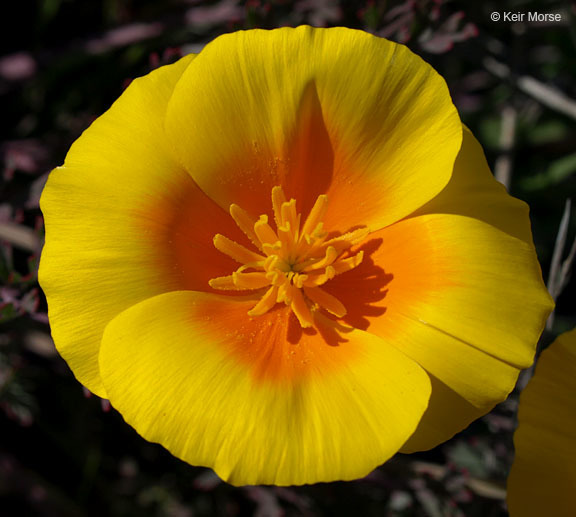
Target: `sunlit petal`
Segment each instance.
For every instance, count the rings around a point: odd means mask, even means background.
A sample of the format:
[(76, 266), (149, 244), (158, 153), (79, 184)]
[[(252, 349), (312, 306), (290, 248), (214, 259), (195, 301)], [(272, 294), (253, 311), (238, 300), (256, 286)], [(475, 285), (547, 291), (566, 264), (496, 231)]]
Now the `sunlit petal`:
[[(454, 391), (476, 407), (486, 410), (506, 397), (513, 387), (520, 369), (528, 367), (532, 363), (536, 342), (553, 304), (542, 283), (540, 270), (532, 246), (479, 220), (460, 215), (422, 215), (404, 220), (370, 236), (371, 240), (358, 249), (364, 249), (364, 260), (357, 268), (332, 280), (323, 287), (342, 301), (349, 311), (343, 321), (388, 340)], [(354, 297), (356, 304), (349, 303), (348, 297)]]
[[(190, 177), (172, 157), (170, 147), (162, 129), (166, 106), (175, 84), (195, 56), (187, 56), (178, 62), (133, 81), (120, 99), (101, 117), (92, 124), (72, 147), (63, 166), (52, 172), (42, 195), (41, 204), (46, 226), (46, 241), (40, 266), (39, 279), (48, 299), (51, 330), (58, 350), (68, 362), (78, 379), (93, 392), (106, 397), (99, 375), (97, 360), (100, 341), (105, 325), (122, 310), (150, 296), (180, 288), (209, 290), (209, 278), (230, 273), (236, 262), (216, 250), (212, 243), (215, 233), (223, 231), (240, 242), (245, 242), (228, 214), (201, 192)], [(189, 267), (197, 262), (202, 267)]]
[(224, 479), (233, 484), (300, 484), (362, 477), (393, 455), (413, 431), (426, 407), (430, 387), (428, 377), (419, 366), (394, 348), (369, 333), (351, 329), (337, 330), (327, 322), (320, 332), (309, 333), (290, 321), (295, 317), (288, 310), (277, 310), (252, 321), (245, 317), (251, 303), (197, 292), (174, 292), (153, 298), (136, 305), (119, 315), (106, 329), (100, 355), (104, 383), (114, 405), (146, 439), (160, 442), (177, 456), (195, 465), (211, 466)]
[[(243, 207), (256, 206), (267, 197), (274, 186), (282, 185), (288, 197), (299, 199), (304, 215), (311, 209), (319, 194), (328, 193), (331, 199), (326, 215), (327, 223), (351, 227), (360, 224), (376, 229), (397, 220), (415, 210), (439, 192), (448, 182), (461, 142), (461, 124), (442, 78), (405, 47), (360, 31), (338, 28), (321, 31), (306, 27), (268, 31), (249, 31), (222, 36), (207, 46), (177, 84), (169, 106), (166, 128), (173, 141), (181, 162), (202, 188), (225, 209), (233, 202)], [(354, 205), (354, 210), (342, 210)]]

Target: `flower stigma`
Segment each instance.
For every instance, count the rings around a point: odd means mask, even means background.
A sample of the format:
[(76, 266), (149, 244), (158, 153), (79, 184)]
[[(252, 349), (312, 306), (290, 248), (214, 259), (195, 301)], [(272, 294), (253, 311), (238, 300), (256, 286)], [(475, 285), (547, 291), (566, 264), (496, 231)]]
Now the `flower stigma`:
[(267, 215), (262, 215), (256, 220), (236, 204), (230, 205), (230, 213), (237, 225), (259, 251), (253, 251), (220, 234), (215, 235), (213, 241), (216, 248), (242, 265), (230, 275), (210, 279), (209, 284), (212, 288), (222, 290), (259, 290), (263, 293), (260, 299), (247, 315), (254, 317), (265, 314), (278, 303), (283, 303), (291, 308), (303, 328), (311, 327), (314, 322), (313, 313), (321, 308), (339, 318), (345, 317), (347, 311), (341, 301), (320, 287), (336, 276), (356, 268), (363, 261), (363, 250), (353, 254), (349, 248), (365, 239), (369, 233), (369, 228), (363, 227), (329, 239), (322, 221), (328, 207), (328, 198), (325, 194), (319, 195), (303, 225), (301, 225), (301, 214), (296, 212), (296, 199), (287, 200), (281, 186), (272, 188), (272, 204), (276, 231), (272, 226)]

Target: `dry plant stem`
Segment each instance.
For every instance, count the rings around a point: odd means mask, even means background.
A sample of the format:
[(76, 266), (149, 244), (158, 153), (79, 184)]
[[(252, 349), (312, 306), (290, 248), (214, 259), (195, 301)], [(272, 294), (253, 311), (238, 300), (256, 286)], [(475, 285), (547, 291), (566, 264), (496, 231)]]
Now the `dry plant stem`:
[[(506, 490), (497, 484), (488, 480), (484, 480), (479, 478), (470, 477), (466, 479), (466, 486), (479, 496), (499, 500), (504, 500), (506, 497)], [(439, 480), (446, 476), (449, 470), (446, 466), (437, 464), (418, 461), (412, 463), (411, 468), (416, 472), (422, 474), (427, 474), (436, 479)]]
[(513, 158), (513, 152), (516, 132), (517, 112), (514, 107), (507, 105), (502, 112), (500, 140), (500, 154), (496, 160), (494, 169), (496, 179), (501, 183), (509, 190), (512, 176)]
[[(571, 211), (571, 200), (567, 198), (564, 210), (560, 223), (555, 243), (548, 279), (547, 289), (554, 300), (556, 300), (568, 283), (570, 276), (576, 253), (576, 238), (566, 259), (562, 263), (562, 258), (566, 245), (569, 224)], [(525, 388), (534, 373), (537, 361), (538, 355), (541, 349), (542, 340), (540, 340), (537, 347), (536, 356), (535, 360), (531, 367), (521, 372), (518, 382), (517, 387), (521, 391)], [(548, 318), (546, 325), (546, 330), (552, 330), (554, 322), (555, 311), (553, 311)]]
[(36, 253), (40, 251), (41, 246), (41, 242), (33, 230), (23, 225), (9, 222), (0, 223), (0, 239), (7, 241), (12, 245), (28, 251)]
[(576, 255), (576, 236), (571, 248), (567, 257), (562, 264), (562, 267), (560, 271), (560, 276), (559, 293), (561, 293), (569, 282), (571, 275), (572, 269)]
[[(568, 281), (572, 265), (576, 251), (576, 240), (569, 254), (564, 263), (562, 263), (562, 258), (566, 244), (571, 211), (571, 200), (567, 199), (556, 239), (555, 245), (552, 258), (547, 287), (553, 299), (556, 300), (566, 285)], [(546, 327), (549, 331), (552, 328), (554, 320), (554, 312), (552, 312), (548, 319)]]
[(498, 78), (510, 80), (517, 88), (523, 92), (549, 108), (569, 117), (576, 120), (576, 101), (570, 98), (560, 91), (541, 82), (530, 76), (524, 76), (514, 77), (508, 66), (490, 57), (486, 57), (483, 63), (486, 69)]

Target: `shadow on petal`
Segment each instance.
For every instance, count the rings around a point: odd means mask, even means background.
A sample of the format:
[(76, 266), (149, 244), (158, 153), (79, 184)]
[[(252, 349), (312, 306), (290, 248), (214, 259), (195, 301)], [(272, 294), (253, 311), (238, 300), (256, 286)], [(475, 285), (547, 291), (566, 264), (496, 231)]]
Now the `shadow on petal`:
[(343, 302), (347, 310), (347, 315), (341, 320), (346, 324), (361, 330), (367, 330), (370, 325), (369, 318), (385, 315), (387, 309), (384, 303), (389, 288), (394, 279), (394, 275), (387, 272), (381, 267), (376, 264), (372, 257), (384, 242), (382, 238), (368, 240), (356, 249), (355, 252), (364, 251), (364, 259), (358, 267), (335, 278), (325, 285), (326, 290)]

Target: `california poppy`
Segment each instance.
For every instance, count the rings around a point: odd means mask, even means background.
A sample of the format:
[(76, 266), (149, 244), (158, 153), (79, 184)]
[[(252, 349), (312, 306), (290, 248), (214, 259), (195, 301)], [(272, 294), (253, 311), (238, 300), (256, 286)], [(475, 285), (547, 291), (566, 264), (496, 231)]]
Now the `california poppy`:
[(521, 369), (531, 365), (535, 344), (552, 305), (544, 286), (531, 239), (527, 208), (493, 179), (478, 143), (461, 122), (442, 77), (405, 47), (356, 30), (301, 27), (240, 32), (219, 37), (201, 51), (134, 81), (113, 106), (74, 143), (63, 164), (51, 174), (41, 200), (47, 231), (40, 272), (56, 346), (82, 384), (107, 399), (144, 438), (161, 444), (188, 463), (210, 467), (232, 484), (299, 484), (361, 477), (399, 451), (428, 449), (453, 435), (508, 395)]

